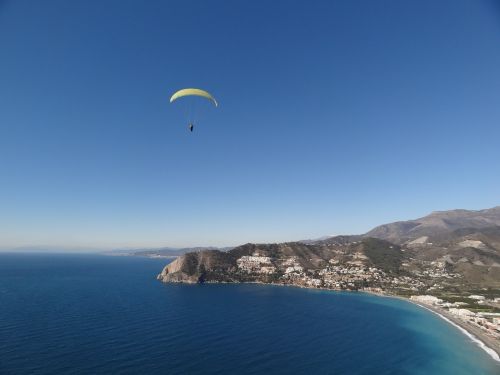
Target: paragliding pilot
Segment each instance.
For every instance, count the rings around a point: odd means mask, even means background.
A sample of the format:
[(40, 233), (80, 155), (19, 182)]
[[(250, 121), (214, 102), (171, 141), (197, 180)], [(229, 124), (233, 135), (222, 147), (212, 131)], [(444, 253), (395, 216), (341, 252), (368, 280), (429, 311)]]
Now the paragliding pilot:
[[(194, 88), (185, 88), (187, 89), (182, 89), (176, 92), (172, 95), (170, 99), (170, 104), (179, 98), (194, 96), (201, 97), (209, 100), (216, 107), (219, 105), (212, 95), (206, 91), (200, 89)], [(188, 130), (193, 133), (194, 127), (194, 123), (190, 121), (188, 124)], [(192, 118), (192, 114), (188, 117)]]

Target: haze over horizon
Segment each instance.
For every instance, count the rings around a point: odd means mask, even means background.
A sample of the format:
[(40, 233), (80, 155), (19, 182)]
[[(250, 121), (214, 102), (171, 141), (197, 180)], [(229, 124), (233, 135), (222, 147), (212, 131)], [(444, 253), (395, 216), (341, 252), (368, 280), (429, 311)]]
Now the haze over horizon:
[[(339, 234), (359, 234), (385, 223), (422, 217), (435, 210), (492, 208), (499, 205), (500, 115), (500, 7), (496, 1), (390, 1), (382, 2), (304, 1), (248, 2), (204, 1), (164, 2), (69, 2), (52, 1), (0, 2), (0, 160), (0, 248), (46, 246), (79, 248), (229, 246), (250, 242), (281, 242)], [(167, 102), (175, 90), (190, 86), (206, 88), (218, 99), (220, 107), (205, 114), (191, 135), (180, 110)]]

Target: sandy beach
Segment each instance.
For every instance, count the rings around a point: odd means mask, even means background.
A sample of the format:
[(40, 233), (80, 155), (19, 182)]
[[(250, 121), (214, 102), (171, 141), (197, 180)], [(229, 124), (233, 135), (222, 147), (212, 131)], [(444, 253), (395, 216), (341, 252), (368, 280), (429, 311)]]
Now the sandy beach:
[(460, 319), (443, 309), (433, 306), (420, 303), (404, 298), (403, 299), (428, 310), (436, 314), (457, 328), (491, 356), (495, 360), (500, 362), (500, 342), (492, 337), (488, 336), (484, 331)]
[(429, 305), (414, 301), (404, 297), (388, 294), (370, 291), (363, 291), (363, 292), (383, 297), (396, 298), (411, 303), (427, 310), (437, 315), (444, 320), (458, 329), (492, 357), (496, 361), (500, 362), (500, 340), (497, 340), (487, 335), (484, 331), (465, 322), (443, 309), (439, 308), (436, 306)]

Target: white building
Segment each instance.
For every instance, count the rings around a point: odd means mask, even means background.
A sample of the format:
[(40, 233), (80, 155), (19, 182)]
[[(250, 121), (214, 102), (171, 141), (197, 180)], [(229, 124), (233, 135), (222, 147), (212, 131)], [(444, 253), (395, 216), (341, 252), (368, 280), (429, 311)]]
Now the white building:
[(469, 298), (477, 300), (485, 300), (485, 297), (481, 295), (470, 295)]
[(434, 296), (428, 295), (418, 295), (416, 296), (411, 296), (410, 299), (414, 301), (432, 305), (439, 304), (443, 302), (443, 300), (438, 298)]
[(237, 260), (237, 264), (240, 269), (248, 272), (271, 273), (275, 272), (275, 268), (272, 263), (270, 257), (262, 256), (257, 256), (243, 256)]
[(462, 317), (474, 316), (475, 314), (469, 310), (465, 309), (457, 308), (451, 308), (448, 310), (451, 314)]
[(285, 274), (291, 273), (294, 272), (301, 272), (303, 271), (303, 267), (299, 266), (294, 266), (290, 267), (287, 267), (285, 270)]

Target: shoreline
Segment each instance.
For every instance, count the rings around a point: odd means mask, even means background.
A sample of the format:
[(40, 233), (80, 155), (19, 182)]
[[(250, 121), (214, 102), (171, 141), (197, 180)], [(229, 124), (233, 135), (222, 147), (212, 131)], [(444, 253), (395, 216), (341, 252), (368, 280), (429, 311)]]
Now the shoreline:
[(473, 327), (444, 310), (437, 308), (434, 306), (430, 306), (406, 299), (407, 301), (427, 310), (435, 314), (452, 325), (469, 338), (473, 342), (487, 353), (494, 361), (500, 362), (500, 343), (497, 342), (492, 338), (488, 336), (479, 329)]
[(365, 293), (372, 294), (381, 297), (393, 298), (408, 302), (426, 310), (436, 315), (459, 330), (459, 331), (465, 335), (473, 342), (487, 353), (491, 358), (497, 362), (500, 362), (500, 342), (497, 342), (479, 329), (471, 326), (448, 312), (435, 306), (432, 306), (411, 300), (408, 298), (400, 296), (388, 294), (384, 294), (370, 291), (362, 291)]
[[(497, 342), (479, 329), (471, 326), (444, 310), (433, 306), (429, 306), (409, 299), (405, 297), (366, 290), (355, 291), (351, 290), (340, 290), (325, 288), (316, 288), (307, 286), (278, 283), (266, 283), (258, 281), (246, 282), (241, 283), (292, 287), (316, 290), (323, 290), (337, 292), (365, 293), (380, 297), (395, 298), (410, 303), (426, 310), (436, 315), (453, 326), (466, 336), (476, 345), (486, 352), (495, 362), (500, 362), (500, 342)], [(221, 282), (231, 284), (234, 282)], [(220, 282), (216, 282), (213, 284), (222, 283)]]

